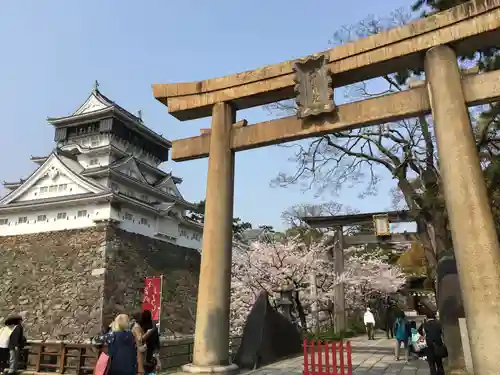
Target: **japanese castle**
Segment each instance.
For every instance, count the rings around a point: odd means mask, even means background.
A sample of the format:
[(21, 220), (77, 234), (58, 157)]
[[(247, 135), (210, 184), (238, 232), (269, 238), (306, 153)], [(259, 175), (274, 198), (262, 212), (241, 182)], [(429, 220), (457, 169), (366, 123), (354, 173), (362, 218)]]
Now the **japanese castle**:
[(195, 205), (184, 200), (178, 189), (182, 179), (157, 168), (168, 159), (171, 142), (144, 125), (140, 113), (135, 116), (100, 93), (97, 83), (86, 101), (72, 115), (65, 117), (49, 118), (48, 122), (54, 127), (56, 147), (50, 155), (30, 157), (39, 166), (28, 178), (15, 182), (5, 182), (4, 186), (10, 192), (0, 200), (0, 236), (17, 235), (44, 232), (86, 228), (110, 222), (124, 230), (190, 248), (201, 249), (202, 225), (191, 220), (186, 216), (190, 210), (195, 210)]

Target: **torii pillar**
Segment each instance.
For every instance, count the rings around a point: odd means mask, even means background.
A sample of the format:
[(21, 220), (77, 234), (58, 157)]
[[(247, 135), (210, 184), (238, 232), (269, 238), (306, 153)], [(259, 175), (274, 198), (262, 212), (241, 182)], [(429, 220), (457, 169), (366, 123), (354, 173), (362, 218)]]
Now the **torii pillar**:
[(486, 375), (498, 373), (499, 364), (498, 357), (500, 330), (500, 253), (498, 240), (474, 137), (467, 108), (464, 97), (456, 54), (450, 47), (442, 45), (430, 49), (426, 54), (425, 69), (428, 90), (434, 122), (439, 156), (439, 162), (453, 242), (465, 309), (474, 371), (475, 375)]
[(233, 202), (234, 190), (234, 153), (231, 149), (231, 132), (236, 115), (235, 110), (228, 103), (218, 103), (213, 106), (209, 156), (204, 228), (196, 318), (193, 357), (193, 362), (182, 367), (183, 371), (193, 373), (222, 373), (235, 372), (238, 368), (236, 364), (229, 365), (229, 335), (232, 233)]
[[(334, 332), (339, 334), (346, 331), (347, 326), (346, 321), (345, 298), (345, 285), (343, 281), (337, 283), (334, 287)], [(336, 277), (341, 277), (344, 272), (344, 247), (343, 228), (340, 226), (335, 229), (334, 256), (334, 269)]]

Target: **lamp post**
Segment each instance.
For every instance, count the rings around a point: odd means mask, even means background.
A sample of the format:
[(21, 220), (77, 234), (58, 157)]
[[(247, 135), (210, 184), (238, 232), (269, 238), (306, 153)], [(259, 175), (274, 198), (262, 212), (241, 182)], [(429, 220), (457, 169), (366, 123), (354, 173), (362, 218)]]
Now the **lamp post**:
[(294, 320), (292, 314), (293, 301), (293, 297), (294, 287), (292, 286), (285, 286), (279, 290), (280, 298), (277, 302), (278, 310), (287, 319), (291, 322)]

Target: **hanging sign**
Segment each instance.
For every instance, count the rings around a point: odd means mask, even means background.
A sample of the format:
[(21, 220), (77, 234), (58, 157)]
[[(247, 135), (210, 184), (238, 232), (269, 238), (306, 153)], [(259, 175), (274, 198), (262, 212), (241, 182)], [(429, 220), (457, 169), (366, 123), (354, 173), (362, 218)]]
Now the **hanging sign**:
[(162, 277), (146, 277), (145, 280), (143, 301), (142, 302), (142, 311), (149, 310), (151, 311), (153, 321), (160, 321), (161, 299)]

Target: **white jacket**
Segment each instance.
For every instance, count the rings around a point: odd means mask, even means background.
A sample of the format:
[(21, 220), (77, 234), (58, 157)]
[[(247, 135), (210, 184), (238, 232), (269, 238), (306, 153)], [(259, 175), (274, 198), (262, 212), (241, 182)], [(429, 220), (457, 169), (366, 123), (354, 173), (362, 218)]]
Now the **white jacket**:
[(6, 326), (0, 328), (0, 348), (4, 348), (4, 349), (8, 348), (9, 343), (12, 330), (10, 327)]
[(375, 319), (373, 313), (369, 312), (371, 311), (366, 311), (364, 315), (364, 324), (366, 325), (370, 323), (373, 324), (375, 324)]

